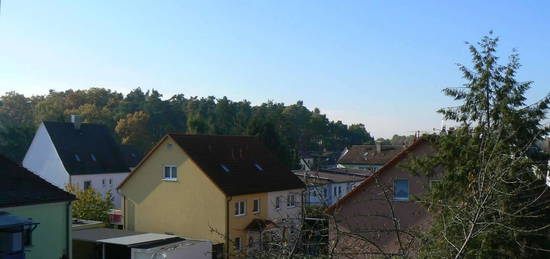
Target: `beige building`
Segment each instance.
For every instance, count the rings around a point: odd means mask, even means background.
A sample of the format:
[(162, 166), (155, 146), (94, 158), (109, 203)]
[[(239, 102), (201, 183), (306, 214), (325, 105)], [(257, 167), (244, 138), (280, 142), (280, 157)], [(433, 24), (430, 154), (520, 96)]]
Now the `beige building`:
[(266, 228), (287, 228), (289, 223), (297, 221), (301, 216), (301, 197), (303, 189), (303, 183), (271, 154), (255, 137), (170, 134), (164, 137), (145, 157), (119, 187), (123, 199), (124, 221), (126, 229), (141, 232), (171, 233), (184, 237), (209, 240), (217, 245), (218, 253), (233, 255), (244, 254), (255, 249), (261, 249), (262, 233)]

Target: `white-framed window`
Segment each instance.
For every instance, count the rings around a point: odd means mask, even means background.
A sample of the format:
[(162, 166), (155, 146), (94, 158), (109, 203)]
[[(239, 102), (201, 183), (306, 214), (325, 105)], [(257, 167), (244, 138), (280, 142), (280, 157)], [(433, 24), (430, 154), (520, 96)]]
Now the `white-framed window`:
[(253, 208), (252, 212), (255, 213), (259, 213), (260, 211), (260, 199), (254, 199), (253, 202)]
[(109, 179), (109, 184), (112, 185), (112, 179)]
[(170, 180), (173, 181), (177, 180), (177, 167), (173, 165), (165, 165), (164, 168), (163, 174), (164, 178), (162, 179), (166, 180)]
[(234, 246), (235, 250), (240, 250), (241, 248), (241, 239), (240, 237), (236, 237), (234, 242)]
[(394, 180), (394, 200), (409, 200), (409, 183), (408, 179), (398, 179)]
[(235, 202), (235, 216), (242, 216), (246, 215), (246, 201), (239, 201)]
[(276, 209), (280, 209), (281, 198), (280, 196), (276, 196), (275, 199), (275, 207)]
[(333, 196), (336, 197), (337, 195), (337, 187), (333, 187)]
[(338, 196), (341, 196), (342, 191), (341, 186), (338, 186)]
[(89, 179), (88, 181), (84, 181), (83, 186), (84, 189), (87, 190), (85, 189), (90, 189), (91, 187), (91, 182)]
[(291, 193), (289, 195), (288, 193), (287, 200), (287, 207), (295, 207), (296, 205), (295, 194)]
[(106, 182), (105, 179), (102, 179), (102, 184), (104, 187)]

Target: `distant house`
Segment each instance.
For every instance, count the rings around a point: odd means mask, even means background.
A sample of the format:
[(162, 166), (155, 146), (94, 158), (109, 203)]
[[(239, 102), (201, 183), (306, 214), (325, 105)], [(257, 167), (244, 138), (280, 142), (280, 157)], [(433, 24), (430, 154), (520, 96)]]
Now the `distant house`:
[(72, 184), (84, 189), (93, 188), (102, 194), (112, 191), (115, 208), (120, 208), (120, 196), (116, 193), (116, 188), (130, 172), (126, 159), (106, 126), (97, 124), (80, 123), (78, 117), (73, 116), (71, 123), (45, 121), (41, 123), (23, 160), (23, 166), (60, 188), (64, 189), (67, 184)]
[(405, 148), (403, 145), (383, 145), (378, 142), (374, 145), (354, 145), (345, 149), (338, 161), (337, 167), (342, 168), (346, 168), (366, 170), (373, 172), (380, 168)]
[(71, 254), (71, 203), (75, 198), (72, 194), (65, 192), (24, 168), (0, 155), (0, 258), (25, 258), (29, 259), (40, 258), (69, 258)]
[(232, 255), (249, 252), (261, 248), (263, 234), (268, 230), (290, 232), (299, 225), (302, 211), (301, 200), (304, 184), (284, 165), (280, 162), (254, 137), (169, 134), (161, 139), (159, 143), (152, 149), (119, 187), (123, 197), (124, 225), (127, 230), (143, 232), (172, 233), (179, 236), (197, 239), (206, 239), (216, 243), (216, 252)]
[(331, 168), (336, 166), (336, 162), (339, 156), (340, 156), (340, 152), (301, 152), (299, 156), (299, 169), (304, 170), (315, 170), (320, 169)]
[[(344, 258), (361, 256), (365, 257), (364, 253), (374, 254), (385, 253), (389, 255), (398, 252), (400, 248), (398, 240), (414, 251), (418, 246), (417, 240), (411, 240), (409, 236), (400, 232), (400, 240), (398, 238), (396, 229), (404, 231), (414, 229), (423, 229), (431, 222), (431, 218), (426, 209), (411, 198), (420, 195), (431, 185), (438, 182), (437, 178), (429, 178), (412, 174), (402, 167), (412, 158), (425, 156), (435, 152), (426, 140), (418, 139), (410, 146), (395, 156), (375, 173), (360, 184), (353, 190), (338, 201), (326, 211), (334, 217), (330, 221), (330, 235), (331, 245), (335, 246), (335, 251), (339, 256)], [(393, 221), (394, 216), (397, 220), (398, 224)], [(412, 241), (411, 248), (407, 245)]]
[(312, 171), (298, 170), (293, 173), (302, 180), (306, 186), (306, 190), (304, 194), (304, 202), (306, 206), (330, 206), (358, 185), (362, 181), (366, 178), (366, 175), (356, 174), (349, 174), (328, 170)]

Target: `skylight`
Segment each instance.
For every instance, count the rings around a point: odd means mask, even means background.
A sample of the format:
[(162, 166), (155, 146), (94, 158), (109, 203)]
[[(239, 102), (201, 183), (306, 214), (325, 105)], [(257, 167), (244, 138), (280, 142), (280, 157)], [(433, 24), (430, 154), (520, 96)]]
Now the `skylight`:
[(94, 154), (90, 154), (92, 160), (95, 161), (96, 161), (96, 158)]
[(257, 170), (259, 171), (263, 171), (264, 169), (257, 163), (254, 164)]
[(80, 157), (77, 155), (79, 154), (75, 154), (75, 160), (79, 162), (81, 161)]
[(231, 171), (230, 170), (226, 165), (222, 164), (219, 165), (223, 168), (222, 169), (227, 173)]

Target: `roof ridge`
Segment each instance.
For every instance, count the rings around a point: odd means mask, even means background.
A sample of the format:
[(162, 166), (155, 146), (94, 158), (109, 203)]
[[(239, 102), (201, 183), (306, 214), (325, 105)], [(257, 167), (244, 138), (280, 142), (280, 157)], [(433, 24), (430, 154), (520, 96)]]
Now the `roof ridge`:
[(251, 135), (231, 135), (213, 134), (197, 134), (179, 133), (169, 133), (166, 135), (174, 136), (178, 136), (201, 137), (234, 137), (253, 138), (257, 138), (257, 136)]

